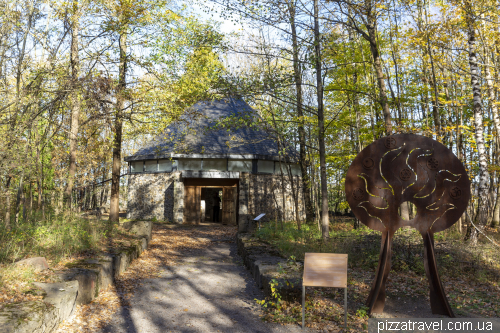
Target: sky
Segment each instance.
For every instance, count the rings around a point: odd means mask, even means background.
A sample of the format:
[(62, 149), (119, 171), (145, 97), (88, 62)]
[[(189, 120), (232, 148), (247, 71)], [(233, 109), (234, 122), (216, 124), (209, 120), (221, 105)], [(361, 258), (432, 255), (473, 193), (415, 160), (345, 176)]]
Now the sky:
[[(209, 1), (207, 1), (202, 4), (195, 3), (192, 7), (192, 12), (198, 15), (201, 20), (212, 20), (221, 24), (220, 29), (221, 32), (226, 34), (240, 31), (244, 28), (241, 24), (225, 20), (220, 16), (220, 12), (224, 9), (219, 5)], [(202, 7), (208, 7), (212, 9), (213, 16), (204, 12)]]

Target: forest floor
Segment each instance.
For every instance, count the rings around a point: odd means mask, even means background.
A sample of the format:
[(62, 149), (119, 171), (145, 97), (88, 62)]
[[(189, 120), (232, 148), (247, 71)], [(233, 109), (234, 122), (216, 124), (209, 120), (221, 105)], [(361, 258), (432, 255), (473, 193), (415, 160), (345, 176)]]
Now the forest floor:
[(103, 227), (93, 228), (91, 224), (98, 225), (95, 220), (88, 223), (86, 233), (93, 234), (84, 236), (87, 240), (82, 241), (87, 243), (84, 248), (73, 249), (69, 245), (67, 250), (61, 249), (65, 244), (58, 245), (58, 249), (54, 250), (54, 245), (46, 244), (50, 241), (47, 241), (42, 246), (43, 240), (34, 245), (26, 241), (22, 253), (20, 250), (17, 259), (44, 256), (49, 266), (49, 269), (37, 272), (31, 267), (19, 266), (14, 263), (0, 263), (0, 310), (8, 304), (42, 299), (33, 283), (38, 282), (51, 283), (56, 282), (60, 282), (59, 273), (70, 268), (72, 263), (85, 259), (89, 259), (96, 258), (98, 254), (108, 252), (112, 249), (130, 246), (137, 242), (137, 237), (116, 224), (113, 228), (112, 237), (105, 237), (102, 232), (100, 235), (95, 229), (102, 231)]
[(153, 238), (147, 250), (143, 252), (119, 278), (115, 286), (101, 293), (92, 303), (77, 307), (75, 317), (61, 325), (56, 333), (79, 332), (246, 332), (303, 332), (297, 324), (285, 326), (262, 321), (263, 311), (253, 298), (262, 298), (262, 292), (245, 268), (236, 252), (235, 236), (237, 227), (221, 226), (176, 226), (155, 224), (153, 230)]
[[(186, 257), (194, 256), (203, 261), (203, 251), (217, 243), (234, 246), (236, 227), (181, 227), (164, 224), (154, 224), (152, 240), (148, 248), (117, 280), (115, 285), (101, 292), (92, 303), (77, 307), (74, 318), (60, 325), (58, 332), (137, 332), (126, 329), (134, 310), (133, 298), (135, 293), (139, 297), (155, 285), (150, 282), (167, 278), (166, 268), (170, 267), (171, 274), (179, 266), (186, 267)], [(465, 255), (456, 256), (453, 242), (441, 240), (436, 243), (437, 254), (442, 260), (441, 279), (450, 303), (457, 317), (500, 317), (500, 289), (498, 279), (492, 280), (500, 271), (496, 261), (485, 262), (485, 254), (489, 258), (490, 249), (483, 249), (468, 259)], [(404, 247), (395, 246), (392, 271), (389, 276), (385, 311), (382, 316), (388, 318), (426, 318), (435, 317), (430, 311), (427, 280), (421, 266), (417, 263), (422, 260), (419, 250), (404, 237)], [(342, 232), (354, 233), (348, 220), (331, 225), (335, 237), (331, 239), (345, 249), (358, 252), (361, 256), (349, 255), (350, 264), (348, 271), (348, 324), (350, 332), (365, 332), (368, 316), (364, 303), (368, 295), (378, 259), (379, 237), (367, 235), (359, 235), (351, 239), (342, 236)], [(343, 291), (327, 288), (307, 288), (306, 326), (314, 330), (329, 332), (343, 332)], [(271, 323), (265, 329), (280, 331), (276, 324), (296, 328), (301, 320), (301, 301), (282, 302), (280, 310), (272, 307), (264, 308), (256, 305), (255, 299), (262, 299), (261, 292), (253, 287), (249, 300), (254, 302), (251, 312), (244, 315)], [(29, 285), (22, 282), (14, 283), (15, 279), (48, 282), (52, 281), (52, 272), (30, 273), (10, 270), (10, 284), (3, 284), (4, 289), (0, 289), (0, 308), (2, 303), (41, 299), (35, 293), (27, 292)], [(228, 260), (233, 262), (236, 276), (225, 279), (238, 280), (238, 274), (244, 275), (245, 268), (238, 262), (242, 260), (234, 251), (224, 250)], [(306, 251), (300, 239), (282, 252), (288, 258), (291, 250)], [(63, 266), (65, 262), (84, 258), (93, 254), (85, 252), (69, 257), (57, 264)], [(168, 294), (157, 292), (149, 301), (168, 300)], [(187, 331), (196, 331), (196, 322), (185, 321)], [(337, 249), (333, 246), (330, 250), (324, 247), (314, 252), (331, 252)], [(230, 328), (229, 322), (224, 326), (211, 326), (214, 332), (223, 327)], [(220, 266), (222, 274), (229, 271), (226, 266)], [(494, 235), (496, 230), (488, 230), (497, 241), (499, 235)], [(284, 243), (273, 243), (279, 249)], [(187, 272), (176, 271), (180, 277)], [(397, 254), (404, 249), (409, 253)], [(218, 302), (222, 299), (215, 297), (213, 301)], [(192, 316), (199, 318), (202, 312)], [(173, 331), (181, 328), (172, 326)], [(308, 243), (315, 243), (309, 237)], [(125, 319), (124, 312), (130, 315)], [(456, 268), (453, 273), (449, 267)], [(409, 261), (410, 253), (414, 258)], [(123, 239), (117, 242), (127, 242)], [(119, 322), (119, 317), (125, 321)]]
[[(380, 236), (369, 232), (352, 230), (352, 221), (340, 218), (337, 223), (332, 224), (331, 244), (326, 246), (313, 240), (313, 234), (289, 232), (286, 225), (282, 232), (278, 225), (276, 234), (271, 226), (257, 234), (266, 242), (274, 246), (285, 258), (303, 259), (304, 252), (329, 252), (349, 254), (348, 278), (348, 310), (350, 331), (363, 331), (367, 328), (368, 309), (365, 305), (372, 283), (377, 265), (380, 246)], [(468, 248), (463, 242), (457, 242), (442, 234), (436, 244), (436, 250), (441, 280), (451, 306), (457, 318), (500, 318), (500, 270), (498, 248), (486, 242), (480, 243), (477, 249)], [(411, 230), (401, 232), (393, 245), (392, 268), (386, 286), (386, 304), (383, 313), (375, 316), (386, 318), (422, 318), (445, 317), (432, 314), (429, 301), (429, 287), (423, 266), (421, 240), (412, 236)], [(320, 288), (307, 287), (306, 302), (309, 316), (305, 326), (332, 332), (340, 331), (344, 323), (343, 310), (344, 293), (342, 289)], [(300, 317), (302, 303), (298, 300), (294, 302), (283, 301), (279, 310), (274, 307), (269, 307), (264, 318), (272, 322), (285, 323), (297, 321)], [(488, 229), (489, 236), (498, 241), (498, 229)]]

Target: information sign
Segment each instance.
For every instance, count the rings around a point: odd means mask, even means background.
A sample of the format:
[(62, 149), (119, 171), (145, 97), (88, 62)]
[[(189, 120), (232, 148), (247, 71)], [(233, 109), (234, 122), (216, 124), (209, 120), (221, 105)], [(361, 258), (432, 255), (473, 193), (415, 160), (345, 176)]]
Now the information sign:
[(260, 219), (267, 214), (263, 213), (259, 215), (253, 220), (256, 221), (257, 221), (259, 226), (259, 231), (261, 227)]
[(347, 268), (348, 254), (319, 253), (305, 253), (303, 281), (302, 306), (302, 326), (304, 329), (305, 319), (305, 286), (324, 287), (344, 288), (345, 292), (344, 304), (345, 318), (345, 325), (347, 328)]

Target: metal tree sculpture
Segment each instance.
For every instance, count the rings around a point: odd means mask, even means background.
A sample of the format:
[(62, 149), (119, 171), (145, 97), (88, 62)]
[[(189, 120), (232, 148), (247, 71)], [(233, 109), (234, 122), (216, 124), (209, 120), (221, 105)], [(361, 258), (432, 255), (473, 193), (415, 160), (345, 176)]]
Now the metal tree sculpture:
[[(399, 134), (379, 139), (368, 146), (358, 154), (348, 170), (345, 185), (346, 195), (349, 205), (357, 218), (368, 227), (382, 232), (381, 252), (375, 278), (367, 302), (370, 312), (377, 313), (383, 312), (385, 301), (385, 286), (391, 265), (392, 238), (397, 229), (404, 226), (415, 227), (422, 234), (424, 245), (424, 264), (430, 287), (430, 300), (432, 313), (454, 317), (439, 278), (434, 251), (434, 233), (447, 229), (459, 219), (465, 210), (470, 196), (470, 183), (466, 172), (460, 160), (446, 147), (433, 139), (413, 134)], [(412, 220), (402, 219), (399, 214), (401, 204), (408, 201), (416, 205), (417, 214)]]

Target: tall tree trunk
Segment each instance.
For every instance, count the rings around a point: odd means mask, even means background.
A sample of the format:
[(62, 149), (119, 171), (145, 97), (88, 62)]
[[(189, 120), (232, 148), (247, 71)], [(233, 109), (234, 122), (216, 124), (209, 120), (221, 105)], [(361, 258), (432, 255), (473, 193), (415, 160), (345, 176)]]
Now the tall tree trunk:
[(6, 187), (6, 206), (5, 221), (5, 225), (7, 230), (10, 230), (10, 216), (11, 208), (10, 185), (12, 178), (11, 176), (7, 176), (6, 184), (5, 189)]
[[(495, 89), (490, 69), (490, 61), (489, 56), (486, 52), (485, 56), (486, 60), (485, 68), (486, 78), (486, 82), (488, 89), (488, 95), (489, 103), (491, 108), (496, 134), (496, 151), (497, 165), (500, 165), (500, 146), (499, 148), (500, 140), (500, 119), (497, 102), (495, 95)], [(497, 192), (495, 207), (491, 223), (491, 227), (497, 227), (500, 223), (500, 188)], [(500, 172), (497, 171), (497, 175), (500, 175)]]
[(32, 185), (33, 183), (30, 179), (29, 189), (29, 193), (30, 197), (29, 198), (30, 202), (29, 204), (30, 218), (33, 218), (33, 190)]
[(297, 37), (295, 17), (296, 17), (295, 7), (295, 3), (288, 2), (288, 9), (290, 17), (290, 21), (292, 37), (293, 67), (294, 69), (294, 78), (296, 90), (298, 126), (299, 142), (299, 161), (301, 172), (301, 176), (306, 217), (306, 223), (313, 221), (313, 208), (311, 200), (311, 184), (310, 177), (307, 171), (307, 167), (309, 163), (306, 156), (306, 142), (304, 125), (303, 104), (302, 81), (302, 76), (299, 55), (299, 49)]
[(283, 170), (282, 165), (282, 157), (280, 154), (279, 159), (280, 170), (281, 182), (282, 202), (282, 218), (281, 223), (282, 229), (283, 231), (283, 226), (287, 219), (286, 218), (286, 196), (285, 183)]
[[(476, 33), (476, 23), (472, 14), (468, 14), (467, 20), (469, 55), (469, 60), (471, 76), (471, 84), (473, 95), (473, 103), (476, 145), (479, 157), (479, 173), (478, 196), (477, 212), (475, 216), (475, 224), (478, 229), (482, 230), (487, 223), (488, 215), (488, 198), (489, 176), (487, 168), (487, 159), (483, 135), (484, 130), (483, 127), (482, 98), (480, 85), (479, 68), (477, 60), (475, 39)], [(470, 241), (472, 245), (477, 245), (478, 231), (475, 227), (470, 230)]]
[(325, 135), (324, 113), (323, 100), (322, 64), (321, 51), (321, 45), (318, 14), (319, 16), (318, 0), (314, 0), (314, 33), (315, 55), (315, 63), (317, 91), (318, 115), (318, 137), (320, 161), (321, 203), (321, 209), (322, 213), (321, 217), (322, 237), (325, 243), (329, 237), (329, 226), (328, 203), (327, 172), (326, 174), (326, 158)]
[(410, 220), (410, 213), (409, 206), (409, 202), (402, 202), (400, 206), (400, 216), (405, 220)]
[(23, 207), (23, 223), (26, 223), (27, 219), (27, 215), (26, 198), (24, 188), (24, 187), (20, 190), (22, 191), (21, 196), (21, 203)]
[[(492, 216), (491, 227), (494, 228), (498, 227), (500, 224), (500, 173), (498, 170), (497, 172), (497, 188), (496, 199), (494, 207), (494, 211)], [(496, 151), (497, 165), (500, 165), (500, 136), (497, 136), (496, 141)]]
[(432, 51), (429, 44), (429, 39), (428, 42), (428, 49), (431, 66), (432, 79), (430, 83), (433, 88), (434, 96), (433, 107), (432, 111), (434, 120), (434, 123), (438, 137), (441, 136), (441, 121), (439, 111), (439, 106), (438, 91), (435, 72), (433, 57), (431, 53)]
[(19, 213), (22, 197), (23, 188), (24, 172), (24, 168), (22, 172), (21, 172), (18, 189), (17, 194), (15, 212), (15, 224), (18, 225), (19, 223)]
[[(463, 140), (461, 132), (462, 127), (463, 123), (463, 110), (462, 113), (460, 109), (457, 105), (456, 109), (456, 146), (457, 156), (459, 160), (463, 163), (462, 161), (463, 157)], [(463, 217), (460, 217), (456, 223), (457, 227), (459, 233), (462, 234), (462, 225)], [(454, 85), (455, 95), (455, 96), (459, 95), (457, 93), (456, 85)]]
[(71, 108), (71, 126), (69, 135), (70, 155), (68, 178), (67, 184), (64, 195), (65, 204), (71, 209), (71, 199), (74, 183), (74, 179), (76, 172), (77, 146), (77, 138), (79, 127), (79, 118), (81, 105), (78, 90), (78, 82), (80, 73), (79, 48), (79, 22), (80, 12), (78, 0), (73, 0), (73, 14), (71, 18), (72, 29), (71, 52), (70, 56), (72, 75), (72, 91), (70, 96)]
[[(392, 33), (392, 19), (389, 19), (391, 24), (390, 35), (389, 33), (390, 38), (391, 50), (391, 55), (394, 65), (395, 76), (395, 80), (397, 92), (397, 98), (394, 98), (398, 111), (398, 117), (399, 127), (402, 127), (402, 111), (400, 97), (400, 87), (399, 68), (397, 58), (398, 51), (394, 44)], [(395, 19), (396, 39), (399, 32), (399, 28), (398, 26), (396, 14), (395, 15)], [(393, 94), (392, 88), (391, 91)], [(395, 4), (394, 5), (396, 8)]]
[(381, 59), (378, 47), (376, 32), (376, 19), (372, 0), (366, 0), (365, 4), (367, 12), (367, 19), (368, 23), (366, 27), (368, 31), (368, 41), (370, 45), (370, 49), (373, 59), (373, 64), (374, 68), (377, 78), (377, 83), (379, 90), (379, 102), (382, 108), (385, 122), (385, 129), (386, 135), (392, 134), (392, 124), (390, 111), (387, 96), (385, 81)]
[(491, 223), (491, 227), (493, 228), (497, 228), (499, 226), (500, 222), (500, 188), (498, 185), (499, 182), (500, 184), (500, 175), (498, 176), (497, 189), (495, 206)]
[(117, 92), (116, 111), (114, 131), (113, 153), (112, 172), (112, 180), (111, 189), (110, 208), (109, 221), (115, 223), (119, 222), (119, 201), (121, 158), (122, 130), (122, 114), (125, 100), (126, 78), (127, 66), (128, 62), (127, 57), (127, 33), (125, 29), (120, 32), (119, 39), (119, 79)]
[(21, 89), (22, 74), (23, 64), (24, 58), (26, 54), (25, 53), (28, 36), (29, 36), (33, 21), (33, 17), (34, 7), (32, 4), (29, 4), (28, 13), (28, 19), (27, 26), (24, 33), (22, 45), (21, 50), (19, 50), (19, 57), (17, 66), (16, 81), (16, 94), (19, 102), (20, 93)]
[(294, 203), (295, 217), (297, 222), (298, 228), (298, 230), (302, 230), (301, 229), (302, 222), (299, 209), (298, 198), (298, 188), (296, 192), (296, 188), (294, 178), (290, 164), (288, 164), (287, 167), (288, 174), (291, 186), (291, 190), (292, 198)]

